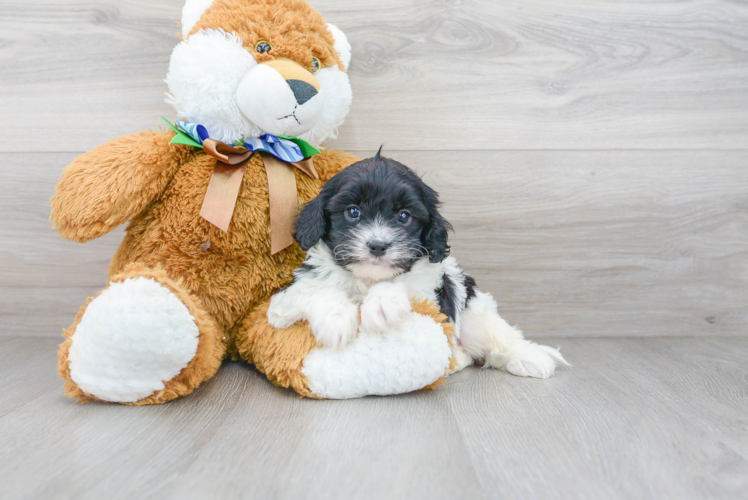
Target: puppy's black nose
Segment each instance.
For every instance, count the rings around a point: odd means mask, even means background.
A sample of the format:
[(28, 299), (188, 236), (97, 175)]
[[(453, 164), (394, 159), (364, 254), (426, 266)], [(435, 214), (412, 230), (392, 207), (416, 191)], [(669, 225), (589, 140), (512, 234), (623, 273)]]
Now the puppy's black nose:
[(292, 79), (287, 81), (287, 83), (291, 89), (293, 93), (298, 104), (302, 105), (308, 101), (318, 93), (318, 92), (313, 86), (306, 82), (299, 80)]
[(376, 240), (368, 243), (368, 246), (370, 250), (370, 253), (377, 257), (385, 254), (389, 244), (382, 241)]

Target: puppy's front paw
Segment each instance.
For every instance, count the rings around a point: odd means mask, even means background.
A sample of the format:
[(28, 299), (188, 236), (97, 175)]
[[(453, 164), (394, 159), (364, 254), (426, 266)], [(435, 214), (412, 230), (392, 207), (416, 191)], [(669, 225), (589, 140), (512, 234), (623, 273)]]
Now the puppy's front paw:
[(363, 328), (372, 333), (384, 333), (403, 321), (411, 310), (410, 302), (405, 285), (398, 283), (379, 283), (370, 289), (361, 306), (361, 323)]
[(331, 303), (313, 313), (309, 319), (310, 327), (318, 343), (324, 347), (328, 347), (337, 349), (342, 348), (355, 337), (359, 326), (359, 316), (357, 307), (353, 304), (349, 302)]
[(288, 307), (288, 301), (285, 300), (284, 292), (280, 292), (272, 297), (267, 313), (268, 323), (276, 328), (287, 328), (302, 318), (297, 310), (294, 306)]
[(509, 356), (509, 360), (506, 364), (506, 370), (511, 373), (518, 376), (531, 377), (544, 379), (550, 377), (554, 372), (558, 363), (566, 366), (570, 366), (558, 350), (548, 346), (536, 344), (526, 340), (524, 340), (512, 350)]

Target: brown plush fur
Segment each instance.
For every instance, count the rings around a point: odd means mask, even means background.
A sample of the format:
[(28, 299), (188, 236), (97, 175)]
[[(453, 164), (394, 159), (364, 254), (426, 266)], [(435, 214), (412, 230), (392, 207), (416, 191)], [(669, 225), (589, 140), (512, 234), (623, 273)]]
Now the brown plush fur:
[[(288, 58), (307, 68), (311, 68), (313, 56), (319, 59), (322, 68), (337, 64), (342, 71), (346, 70), (334, 48), (334, 40), (323, 17), (303, 0), (266, 0), (255, 2), (248, 2), (244, 0), (216, 0), (201, 17), (199, 21), (190, 31), (190, 35), (202, 29), (220, 29), (237, 34), (244, 42), (244, 47), (252, 53), (258, 63), (274, 58)], [(265, 54), (254, 51), (258, 41), (268, 41), (273, 49)]]
[(267, 310), (271, 301), (267, 300), (252, 313), (244, 322), (237, 338), (237, 347), (242, 358), (255, 365), (274, 384), (281, 387), (294, 389), (300, 396), (315, 397), (310, 391), (308, 381), (301, 371), (304, 359), (309, 352), (317, 345), (316, 340), (306, 322), (299, 322), (282, 331), (275, 328), (268, 323), (267, 316)]
[[(179, 291), (178, 296), (190, 296), (216, 325), (222, 345), (220, 358), (227, 352), (235, 353), (234, 339), (242, 320), (262, 302), (291, 281), (293, 270), (303, 262), (304, 252), (295, 244), (271, 257), (267, 178), (261, 158), (255, 154), (246, 170), (228, 234), (199, 217), (200, 207), (216, 160), (198, 149), (168, 144), (174, 133), (159, 131), (138, 133), (111, 141), (78, 158), (64, 171), (52, 201), (51, 218), (63, 237), (82, 242), (101, 236), (126, 220), (131, 220), (125, 237), (110, 265), (110, 279), (116, 279), (124, 273), (130, 277), (136, 263), (147, 274), (149, 269), (161, 269)], [(317, 195), (323, 182), (359, 158), (349, 154), (326, 150), (314, 157), (320, 180), (311, 179), (297, 170), (298, 202), (303, 204)], [(200, 376), (186, 379), (188, 387), (168, 389), (142, 402), (160, 402), (188, 393), (204, 380)], [(61, 376), (68, 381), (66, 392), (84, 401), (92, 400), (72, 385), (67, 367), (67, 343), (61, 347)], [(197, 372), (214, 372), (215, 359), (205, 359), (205, 366), (195, 366)], [(65, 336), (72, 336), (82, 311)]]

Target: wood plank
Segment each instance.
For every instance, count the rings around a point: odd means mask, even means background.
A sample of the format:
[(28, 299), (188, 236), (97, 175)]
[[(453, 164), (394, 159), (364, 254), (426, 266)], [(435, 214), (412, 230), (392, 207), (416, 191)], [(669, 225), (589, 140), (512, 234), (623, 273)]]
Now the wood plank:
[(546, 381), (529, 381), (487, 370), (469, 372), (460, 378), (461, 386), (450, 385), (451, 391), (442, 393), (449, 401), (482, 487), (496, 498), (631, 499), (697, 498), (702, 499), (739, 499), (748, 491), (748, 435), (744, 430), (748, 401), (746, 360), (748, 355), (747, 340), (663, 339), (564, 339), (559, 341), (574, 368)]
[[(495, 295), (507, 320), (524, 328), (530, 337), (559, 336), (746, 335), (748, 292), (748, 171), (745, 167), (746, 151), (677, 152), (673, 151), (514, 152), (395, 152), (391, 155), (425, 174), (425, 179), (444, 195), (444, 214), (456, 225), (451, 247), (465, 269), (476, 277), (481, 288)], [(50, 229), (48, 201), (63, 166), (74, 158), (72, 154), (0, 155), (0, 166), (6, 174), (0, 189), (0, 313), (4, 320), (2, 335), (59, 335), (62, 327), (67, 327), (87, 295), (95, 293), (106, 284), (106, 267), (122, 236), (121, 229), (84, 246), (62, 240)], [(22, 162), (24, 169), (9, 168)]]
[(217, 376), (187, 398), (159, 406), (80, 405), (62, 396), (61, 383), (55, 374), (55, 339), (0, 339), (0, 380), (5, 388), (0, 396), (0, 494), (4, 498), (321, 498), (399, 498), (608, 499), (738, 499), (748, 486), (748, 437), (744, 431), (748, 400), (748, 339), (655, 339), (564, 339), (558, 341), (574, 366), (545, 381), (521, 379), (496, 370), (469, 369), (449, 378), (445, 387), (403, 396), (342, 401), (301, 400), (291, 392), (274, 387), (257, 372), (241, 363), (227, 363)]
[[(339, 149), (372, 149), (383, 143), (391, 150), (440, 150), (463, 146), (472, 149), (651, 149), (746, 148), (748, 142), (748, 4), (709, 0), (649, 2), (559, 3), (552, 0), (444, 2), (416, 0), (348, 1), (316, 0), (311, 3), (349, 34), (354, 56), (350, 73), (355, 96), (352, 112), (336, 144)], [(26, 0), (5, 4), (0, 20), (1, 96), (0, 151), (84, 151), (119, 135), (161, 125), (159, 114), (174, 114), (163, 101), (169, 56), (176, 41), (181, 0), (80, 1), (73, 6), (63, 0)]]

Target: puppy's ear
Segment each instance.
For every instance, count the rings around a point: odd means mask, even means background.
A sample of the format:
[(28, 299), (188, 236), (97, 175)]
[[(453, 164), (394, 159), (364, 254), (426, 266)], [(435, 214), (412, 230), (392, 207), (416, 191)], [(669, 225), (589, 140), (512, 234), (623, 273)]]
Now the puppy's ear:
[(304, 251), (308, 250), (316, 244), (324, 235), (327, 230), (327, 223), (325, 211), (328, 203), (330, 199), (337, 190), (337, 186), (340, 182), (341, 174), (345, 171), (341, 171), (325, 183), (317, 197), (304, 204), (298, 217), (295, 223), (295, 233), (294, 237)]
[(295, 228), (296, 232), (294, 236), (296, 240), (304, 251), (308, 250), (320, 240), (324, 234), (326, 229), (326, 223), (324, 209), (326, 204), (323, 198), (323, 193), (320, 193), (317, 197), (311, 200), (304, 205), (295, 223)]
[(437, 192), (424, 184), (424, 201), (427, 209), (430, 215), (430, 218), (422, 233), (422, 244), (428, 250), (430, 262), (435, 263), (443, 261), (450, 254), (450, 247), (448, 244), (448, 233), (452, 228), (451, 224), (445, 219), (441, 215), (438, 211), (439, 202)]
[(424, 247), (429, 251), (429, 262), (436, 263), (443, 261), (450, 254), (450, 248), (448, 244), (448, 232), (452, 227), (440, 214), (436, 213), (436, 216), (432, 215), (429, 223), (424, 230), (422, 238)]

